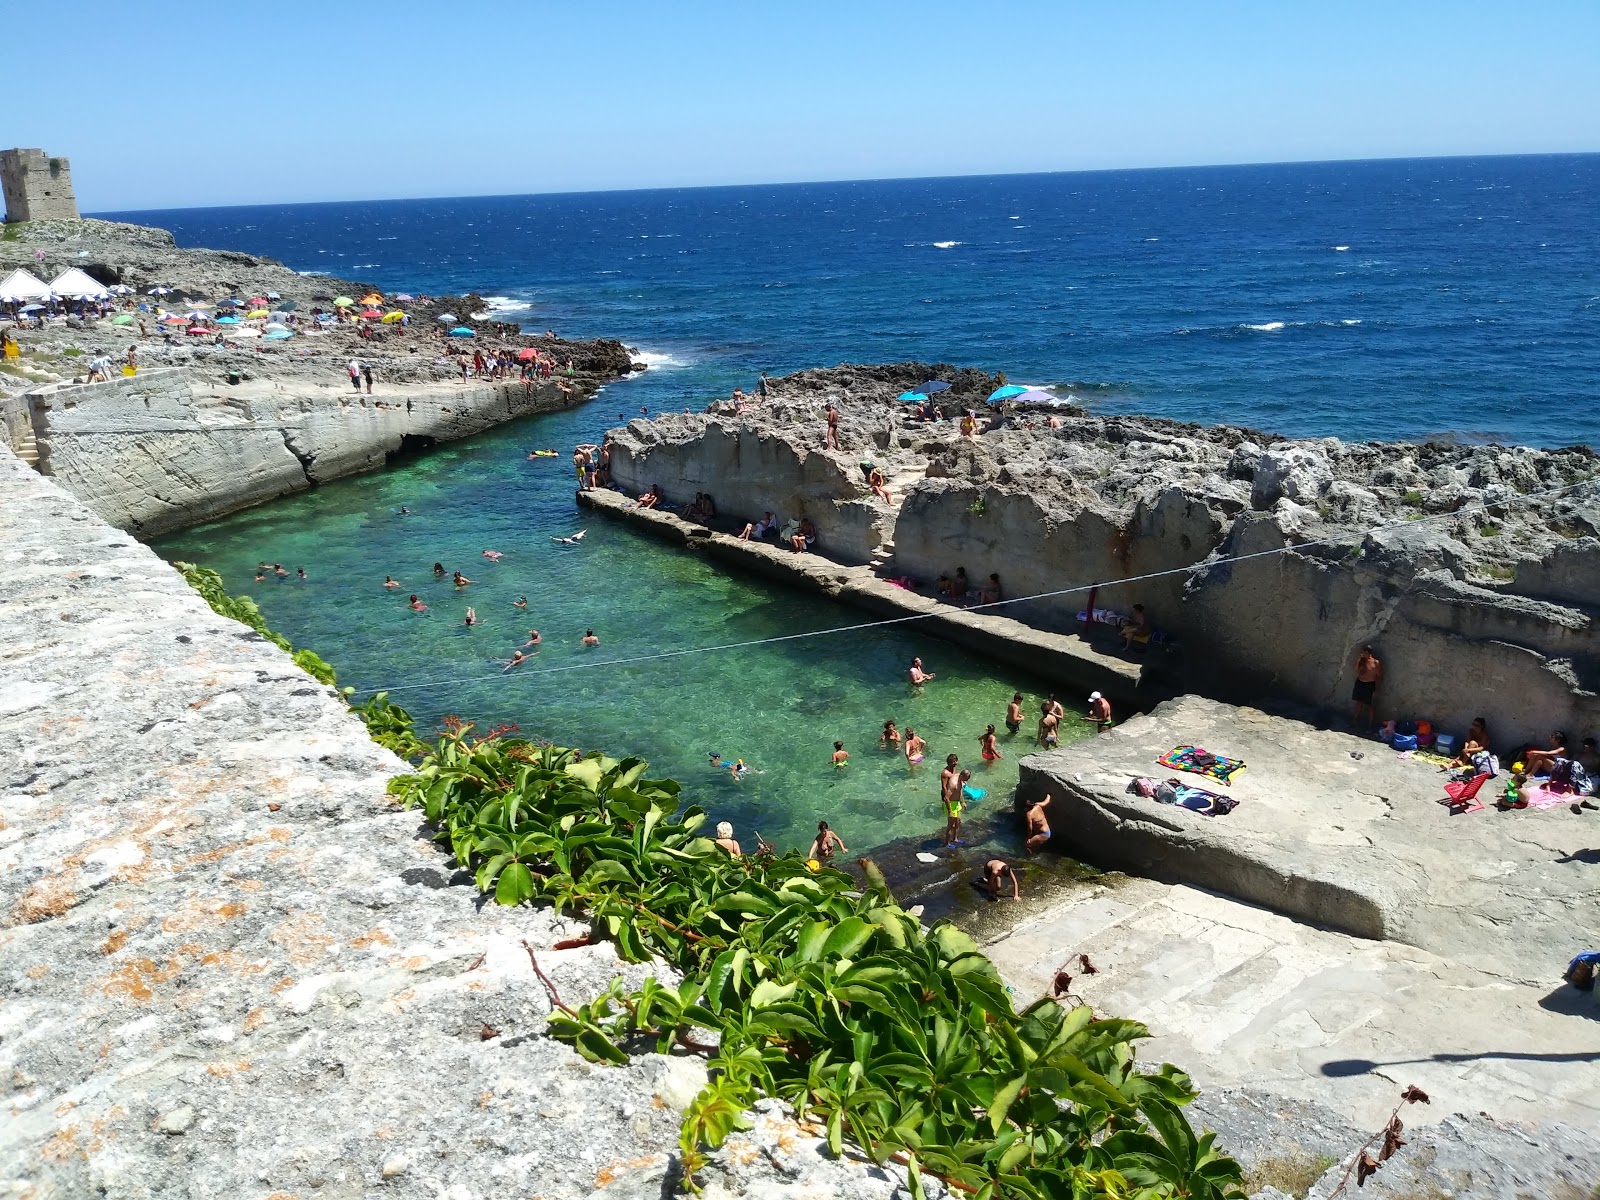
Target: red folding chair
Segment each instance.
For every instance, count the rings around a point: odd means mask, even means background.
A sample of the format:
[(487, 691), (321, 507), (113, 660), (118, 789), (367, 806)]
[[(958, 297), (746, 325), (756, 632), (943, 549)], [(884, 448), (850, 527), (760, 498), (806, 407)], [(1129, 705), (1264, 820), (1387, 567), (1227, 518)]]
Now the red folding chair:
[(1476, 799), (1485, 782), (1492, 777), (1487, 773), (1482, 773), (1467, 781), (1451, 781), (1444, 784), (1448, 799), (1441, 801), (1449, 807), (1454, 815), (1482, 809), (1484, 805)]

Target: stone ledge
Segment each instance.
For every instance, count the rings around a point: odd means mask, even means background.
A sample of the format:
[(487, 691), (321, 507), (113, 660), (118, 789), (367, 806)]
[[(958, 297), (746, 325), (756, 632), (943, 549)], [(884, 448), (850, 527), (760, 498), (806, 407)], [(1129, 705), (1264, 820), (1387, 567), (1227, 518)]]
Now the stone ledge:
[(798, 554), (768, 543), (748, 541), (689, 523), (673, 514), (633, 507), (635, 502), (620, 493), (602, 488), (577, 492), (578, 504), (631, 524), (645, 532), (765, 578), (821, 594), (884, 618), (914, 618), (929, 634), (1007, 664), (1085, 691), (1100, 690), (1121, 705), (1151, 704), (1167, 696), (1142, 680), (1141, 665), (1100, 652), (1078, 636), (1040, 630), (1008, 617), (960, 609), (889, 583), (865, 566), (845, 566), (815, 554)]

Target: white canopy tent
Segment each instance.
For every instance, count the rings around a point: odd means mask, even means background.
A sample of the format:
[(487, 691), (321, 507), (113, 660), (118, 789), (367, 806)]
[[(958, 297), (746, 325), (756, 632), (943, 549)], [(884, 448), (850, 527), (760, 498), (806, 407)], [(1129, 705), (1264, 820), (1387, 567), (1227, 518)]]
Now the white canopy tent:
[(76, 266), (64, 271), (49, 284), (49, 289), (61, 297), (74, 298), (105, 299), (111, 296), (111, 291)]
[(51, 299), (53, 294), (49, 286), (25, 270), (20, 268), (13, 271), (0, 282), (0, 302), (11, 302), (27, 300), (35, 300), (42, 301)]

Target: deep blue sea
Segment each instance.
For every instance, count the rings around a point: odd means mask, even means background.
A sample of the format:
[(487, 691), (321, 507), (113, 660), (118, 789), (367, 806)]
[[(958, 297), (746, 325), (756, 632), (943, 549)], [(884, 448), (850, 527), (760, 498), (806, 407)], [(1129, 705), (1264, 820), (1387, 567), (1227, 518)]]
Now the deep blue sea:
[(768, 372), (849, 361), (932, 360), (1003, 370), (1015, 381), (1058, 385), (1104, 412), (1149, 412), (1193, 421), (1238, 423), (1285, 434), (1366, 438), (1495, 438), (1547, 444), (1600, 441), (1600, 219), (1600, 155), (1377, 161), (301, 205), (107, 214), (172, 228), (181, 244), (247, 250), (398, 291), (474, 291), (497, 298), (507, 317), (569, 336), (615, 336), (644, 350), (660, 370), (638, 390), (651, 408), (693, 406)]

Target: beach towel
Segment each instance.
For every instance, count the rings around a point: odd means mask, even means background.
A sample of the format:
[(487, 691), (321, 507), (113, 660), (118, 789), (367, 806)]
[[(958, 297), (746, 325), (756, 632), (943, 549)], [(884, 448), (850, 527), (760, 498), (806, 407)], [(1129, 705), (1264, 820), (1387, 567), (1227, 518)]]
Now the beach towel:
[(1520, 793), (1530, 809), (1540, 810), (1566, 806), (1582, 799), (1580, 795), (1568, 792), (1554, 792), (1545, 784), (1528, 780), (1523, 786)]
[(1177, 805), (1208, 816), (1226, 815), (1232, 811), (1240, 802), (1236, 799), (1219, 795), (1191, 785), (1184, 784), (1178, 786), (1175, 790)]
[(1246, 767), (1245, 761), (1214, 754), (1196, 746), (1178, 746), (1157, 760), (1160, 765), (1205, 776), (1230, 786), (1233, 778), (1244, 771)]

